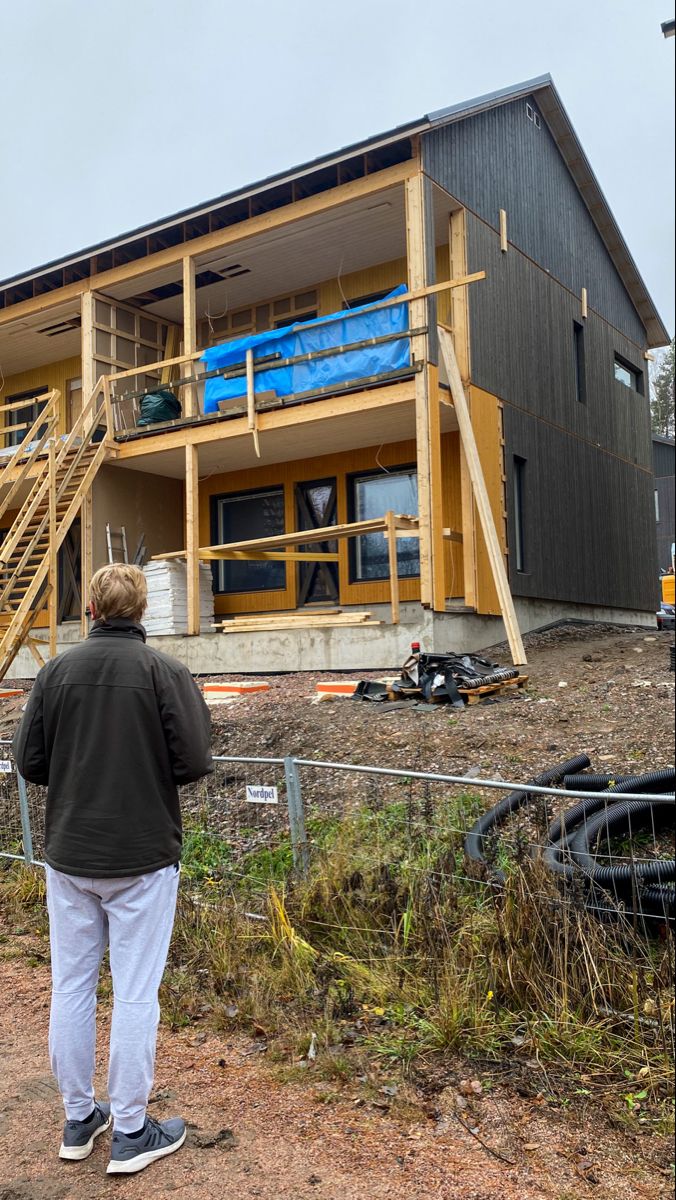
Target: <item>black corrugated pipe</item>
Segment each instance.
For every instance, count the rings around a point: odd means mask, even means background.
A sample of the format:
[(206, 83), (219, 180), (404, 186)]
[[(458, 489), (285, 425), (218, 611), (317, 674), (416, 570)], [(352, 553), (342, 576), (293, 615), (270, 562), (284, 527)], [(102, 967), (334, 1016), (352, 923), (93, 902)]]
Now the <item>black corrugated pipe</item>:
[[(465, 852), (470, 859), (476, 862), (485, 863), (484, 843), (486, 838), (491, 831), (503, 824), (509, 815), (517, 810), (530, 800), (532, 794), (527, 791), (513, 791), (479, 818), (466, 837), (464, 845)], [(591, 764), (587, 754), (582, 754), (557, 766), (551, 768), (530, 781), (533, 786), (555, 786), (567, 775), (579, 772)]]
[(622, 775), (583, 773), (582, 774), (566, 775), (563, 781), (564, 788), (573, 791), (586, 791), (591, 792), (602, 791), (613, 787), (630, 777)]
[(593, 815), (578, 828), (569, 842), (569, 849), (574, 862), (588, 878), (599, 885), (618, 887), (625, 891), (628, 884), (631, 889), (638, 880), (648, 883), (662, 883), (673, 882), (676, 878), (676, 860), (636, 859), (619, 863), (599, 864), (597, 855), (591, 849), (602, 839), (609, 842), (611, 837), (620, 833), (627, 832), (631, 835), (636, 827), (655, 826), (667, 823), (670, 816), (673, 822), (674, 801), (656, 799), (651, 801), (627, 801), (614, 803)]

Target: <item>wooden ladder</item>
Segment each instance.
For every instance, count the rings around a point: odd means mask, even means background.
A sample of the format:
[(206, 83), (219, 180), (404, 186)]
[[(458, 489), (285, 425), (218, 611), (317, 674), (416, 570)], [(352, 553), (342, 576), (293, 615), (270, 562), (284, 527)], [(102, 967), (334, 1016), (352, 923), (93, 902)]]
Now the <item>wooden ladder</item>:
[(47, 602), (50, 613), (50, 653), (56, 653), (57, 554), (90, 489), (99, 467), (110, 452), (109, 433), (112, 429), (107, 381), (101, 378), (68, 436), (62, 439), (57, 436), (60, 394), (56, 391), (50, 393), (45, 406), (4, 469), (16, 475), (0, 506), (0, 520), (28, 481), (28, 491), (0, 548), (0, 679), (4, 678), (21, 647), (26, 643), (39, 662), (43, 659), (31, 634), (38, 615)]

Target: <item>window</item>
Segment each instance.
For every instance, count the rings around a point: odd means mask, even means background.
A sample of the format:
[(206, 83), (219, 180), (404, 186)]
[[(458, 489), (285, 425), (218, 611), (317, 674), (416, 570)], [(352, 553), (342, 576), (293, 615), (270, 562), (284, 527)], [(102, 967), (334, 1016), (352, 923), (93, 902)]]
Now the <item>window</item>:
[[(38, 398), (49, 392), (47, 385), (27, 391), (7, 396), (6, 404), (14, 404), (25, 400), (25, 407), (20, 407), (6, 413), (5, 418), (4, 434), (6, 446), (18, 447), (46, 404)], [(45, 427), (39, 427), (36, 434), (36, 440), (42, 435)], [(11, 427), (16, 427), (15, 432)]]
[[(212, 497), (212, 526), (217, 544), (254, 539), (284, 533), (285, 527), (284, 492), (282, 486), (260, 491)], [(284, 563), (272, 561), (226, 561), (214, 563), (214, 586), (217, 593), (231, 593), (283, 589), (286, 585), (286, 568)]]
[(201, 347), (213, 346), (230, 339), (314, 319), (318, 314), (318, 301), (316, 289), (227, 312), (222, 312), (212, 316), (208, 314), (198, 327), (198, 340)]
[(614, 374), (616, 380), (632, 390), (637, 392), (643, 395), (643, 372), (617, 354), (615, 354), (614, 361)]
[(531, 104), (527, 102), (526, 105), (526, 113), (529, 120), (533, 122), (537, 129), (541, 127), (540, 116)]
[[(392, 471), (352, 477), (351, 501), (354, 520), (359, 521), (382, 517), (390, 510), (400, 514), (418, 515), (417, 473), (414, 468), (401, 468)], [(383, 534), (375, 533), (353, 539), (352, 575), (354, 580), (361, 581), (387, 579), (389, 575), (388, 544)], [(398, 573), (403, 577), (414, 577), (420, 575), (418, 538), (397, 538)]]
[(377, 303), (385, 299), (394, 288), (387, 288), (387, 289), (367, 294), (343, 301), (343, 308), (349, 310), (363, 306)]
[(586, 378), (585, 361), (584, 326), (580, 323), (574, 320), (574, 339), (575, 369), (576, 397), (579, 403), (586, 404), (587, 399), (586, 392)]
[(656, 523), (660, 523), (660, 514), (659, 493), (658, 489), (654, 489), (654, 499), (655, 511)]
[(515, 543), (515, 565), (518, 572), (525, 573), (525, 562), (524, 513), (525, 475), (526, 460), (518, 456), (514, 456), (513, 465), (513, 487), (514, 509)]

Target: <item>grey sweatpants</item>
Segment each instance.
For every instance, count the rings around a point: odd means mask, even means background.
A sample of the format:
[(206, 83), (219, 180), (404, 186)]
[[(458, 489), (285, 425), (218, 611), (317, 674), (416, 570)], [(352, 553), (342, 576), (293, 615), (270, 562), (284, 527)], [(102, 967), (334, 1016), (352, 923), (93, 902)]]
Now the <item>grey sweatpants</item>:
[(159, 1018), (158, 990), (165, 966), (174, 920), (179, 874), (177, 867), (171, 866), (140, 876), (111, 879), (94, 879), (67, 875), (47, 867), (47, 897), (50, 925), (52, 993), (49, 1039), (50, 1062), (62, 1096), (67, 1120), (83, 1120), (93, 1111), (96, 1038), (96, 992), (102, 956), (109, 946), (114, 999), (110, 1041), (108, 1089), (115, 1129), (129, 1134), (144, 1124), (146, 1107), (153, 1081), (157, 1029)]

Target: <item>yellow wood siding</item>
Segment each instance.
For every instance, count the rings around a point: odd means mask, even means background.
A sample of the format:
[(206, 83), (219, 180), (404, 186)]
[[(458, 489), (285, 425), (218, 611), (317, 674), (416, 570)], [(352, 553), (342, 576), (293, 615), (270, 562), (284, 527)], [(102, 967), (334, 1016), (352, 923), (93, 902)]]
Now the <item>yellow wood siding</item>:
[[(80, 377), (81, 371), (81, 360), (79, 355), (6, 377), (0, 395), (0, 404), (6, 403), (9, 396), (45, 386), (51, 389), (58, 389), (61, 394), (60, 429), (64, 431), (66, 427), (66, 416), (67, 394), (66, 384), (69, 379)], [(6, 414), (0, 414), (0, 429), (4, 427)]]
[(403, 258), (381, 264), (326, 281), (318, 285), (319, 313), (324, 315), (341, 310), (346, 302), (381, 291), (390, 290), (407, 280), (407, 261)]
[[(298, 461), (211, 476), (200, 486), (200, 543), (207, 546), (211, 541), (211, 496), (274, 486), (284, 488), (286, 530), (296, 530), (294, 485), (299, 482), (333, 477), (337, 478), (337, 522), (341, 524), (349, 521), (348, 476), (353, 472), (365, 472), (415, 463), (415, 442), (407, 441), (377, 448), (373, 447)], [(297, 569), (287, 565), (287, 583), (285, 589), (215, 596), (216, 613), (254, 612), (296, 607)], [(364, 605), (390, 601), (389, 581), (349, 582), (349, 550), (347, 541), (342, 539), (338, 542), (340, 590), (340, 603)], [(416, 600), (420, 596), (419, 580), (414, 578), (400, 580), (401, 600)]]
[[(472, 422), (489, 498), (502, 552), (506, 555), (506, 521), (502, 432), (502, 407), (497, 397), (472, 385), (469, 390)], [(478, 515), (475, 510), (477, 557), (477, 612), (484, 614), (500, 615), (500, 608), (489, 559)]]

